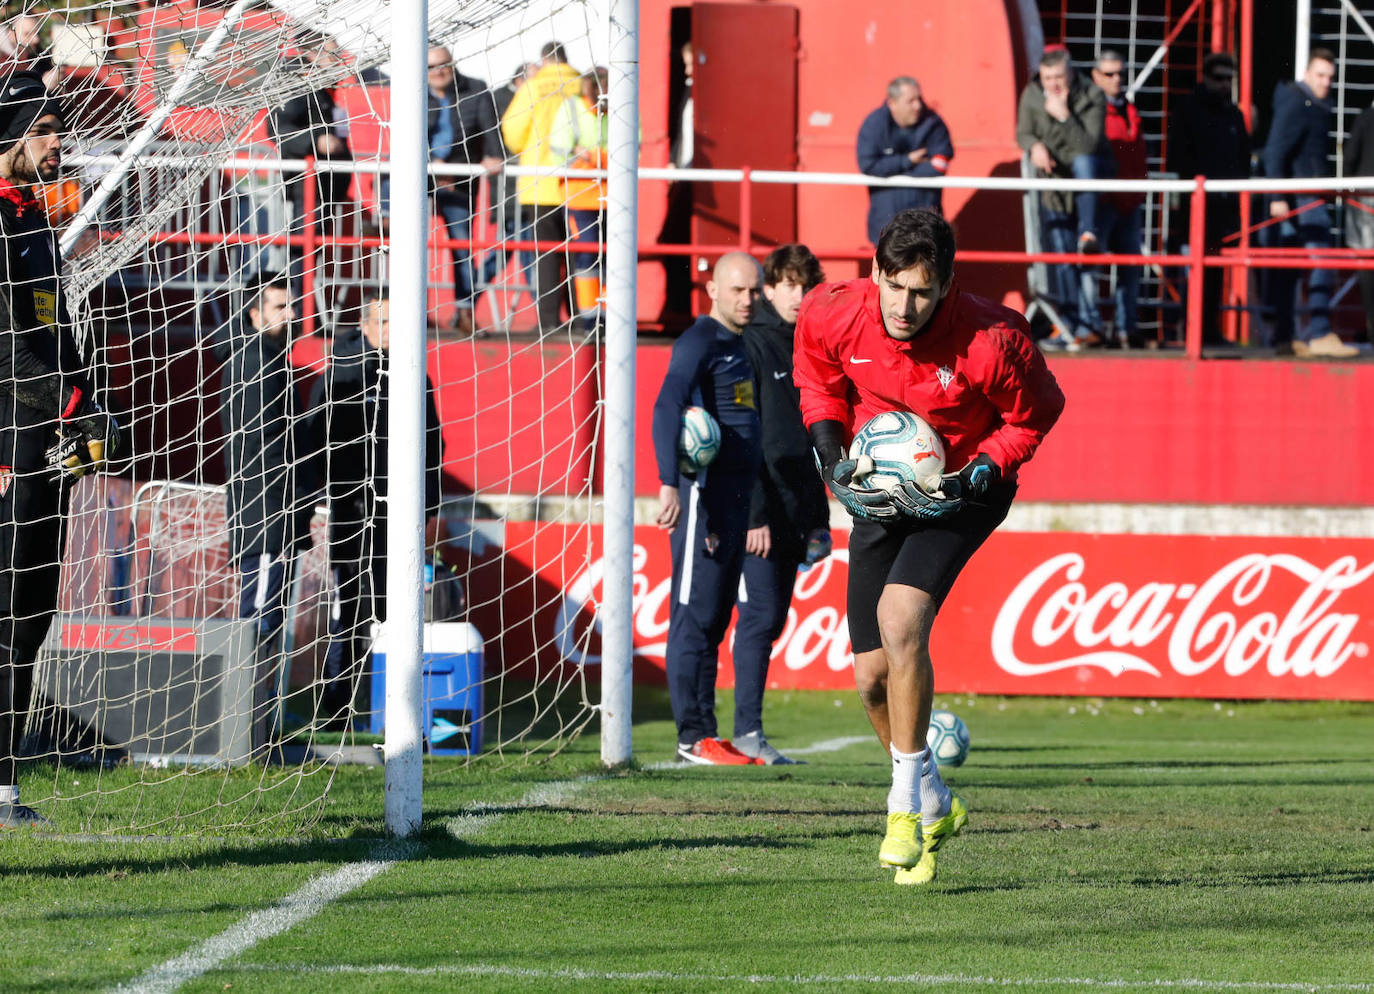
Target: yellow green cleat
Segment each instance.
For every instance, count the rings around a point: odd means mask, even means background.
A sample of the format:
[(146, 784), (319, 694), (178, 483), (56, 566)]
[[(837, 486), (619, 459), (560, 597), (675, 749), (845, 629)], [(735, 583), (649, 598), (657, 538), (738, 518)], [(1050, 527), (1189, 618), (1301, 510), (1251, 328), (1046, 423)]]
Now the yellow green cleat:
[(889, 867), (907, 868), (916, 866), (922, 856), (923, 848), (920, 813), (895, 812), (888, 815), (887, 833), (880, 847), (879, 858), (881, 865)]
[(926, 884), (935, 880), (937, 875), (937, 852), (944, 841), (958, 834), (968, 821), (967, 808), (957, 795), (951, 795), (951, 804), (949, 812), (935, 823), (922, 827), (925, 843), (919, 860), (912, 866), (898, 868), (894, 878), (894, 883), (905, 886)]

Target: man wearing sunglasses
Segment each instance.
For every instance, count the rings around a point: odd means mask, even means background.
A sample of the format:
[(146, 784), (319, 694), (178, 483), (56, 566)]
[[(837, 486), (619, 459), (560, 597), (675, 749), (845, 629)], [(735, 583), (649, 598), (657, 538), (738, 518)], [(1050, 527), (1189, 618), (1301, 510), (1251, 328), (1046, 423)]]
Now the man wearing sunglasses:
[[(1146, 147), (1139, 111), (1127, 97), (1124, 59), (1119, 52), (1105, 48), (1100, 54), (1092, 71), (1093, 82), (1105, 94), (1105, 134), (1115, 166), (1115, 176), (1122, 179), (1143, 179), (1147, 177)], [(1140, 254), (1145, 194), (1136, 192), (1104, 194), (1098, 216), (1098, 233), (1106, 252), (1122, 254)], [(1118, 265), (1114, 301), (1114, 328), (1116, 344), (1140, 347), (1143, 343), (1138, 334), (1136, 308), (1141, 270), (1137, 264)], [(1095, 276), (1085, 269), (1085, 278), (1095, 282)]]

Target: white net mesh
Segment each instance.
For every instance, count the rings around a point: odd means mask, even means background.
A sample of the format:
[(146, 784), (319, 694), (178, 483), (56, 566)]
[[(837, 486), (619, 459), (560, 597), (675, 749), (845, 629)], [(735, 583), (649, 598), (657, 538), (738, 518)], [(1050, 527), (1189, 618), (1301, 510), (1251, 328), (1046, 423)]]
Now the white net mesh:
[[(320, 815), (338, 758), (368, 758), (385, 725), (378, 624), (385, 614), (387, 220), (392, 200), (425, 193), (391, 190), (387, 179), (389, 4), (282, 0), (269, 4), (30, 3), (0, 31), (0, 81), (36, 72), (63, 107), (61, 174), (14, 172), (31, 144), (22, 131), (0, 160), (19, 192), (0, 202), (12, 316), (5, 349), (18, 358), (60, 341), (62, 420), (32, 397), (33, 370), (15, 360), (0, 390), (0, 574), (7, 578), (6, 651), (0, 669), (0, 804), (12, 779), (25, 803), (66, 831), (300, 831)], [(595, 618), (563, 587), (593, 561), (604, 183), (548, 171), (604, 166), (605, 16), (596, 2), (430, 1), (429, 131), (431, 157), (429, 534), (433, 553), (424, 727), (434, 754), (518, 758), (564, 746), (593, 715)], [(45, 452), (64, 431), (84, 458), (96, 430), (87, 405), (93, 395), (122, 422), (122, 444), (107, 473), (58, 481)], [(46, 283), (24, 256), (24, 189), (34, 194), (63, 251), (62, 315), (21, 303)], [(65, 553), (57, 550), (56, 522), (66, 520)]]

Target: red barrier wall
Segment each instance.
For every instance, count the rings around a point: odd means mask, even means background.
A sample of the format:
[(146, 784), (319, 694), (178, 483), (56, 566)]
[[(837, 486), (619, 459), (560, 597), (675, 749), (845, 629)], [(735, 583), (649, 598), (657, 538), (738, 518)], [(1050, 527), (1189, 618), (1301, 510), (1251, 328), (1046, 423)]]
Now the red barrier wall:
[[(1374, 450), (1374, 364), (1252, 360), (1194, 362), (1179, 358), (1138, 358), (1050, 357), (1050, 364), (1068, 399), (1064, 415), (1022, 475), (1021, 500), (1342, 506), (1374, 505), (1374, 462), (1362, 455)], [(649, 433), (650, 413), (669, 358), (668, 346), (644, 346), (639, 349), (636, 490), (643, 495), (656, 494), (658, 485)]]
[[(933, 630), (938, 692), (1210, 698), (1374, 699), (1374, 540), (1082, 534), (997, 532), (976, 555), (952, 591)], [(564, 525), (508, 524), (506, 545), (474, 579), (501, 576), (507, 595), (472, 612), (479, 630), (503, 633), (488, 657), (515, 671), (537, 657), (542, 670), (599, 661), (599, 639), (587, 638), (601, 586), (600, 538), (593, 530), (590, 562), (585, 553), (587, 537)], [(844, 594), (848, 568), (847, 533), (840, 532), (833, 558), (798, 576), (789, 623), (774, 648), (769, 687), (850, 690), (853, 686)], [(671, 566), (666, 533), (645, 525), (635, 530), (635, 679), (662, 682)], [(734, 684), (729, 654), (733, 625), (722, 649), (721, 686)]]

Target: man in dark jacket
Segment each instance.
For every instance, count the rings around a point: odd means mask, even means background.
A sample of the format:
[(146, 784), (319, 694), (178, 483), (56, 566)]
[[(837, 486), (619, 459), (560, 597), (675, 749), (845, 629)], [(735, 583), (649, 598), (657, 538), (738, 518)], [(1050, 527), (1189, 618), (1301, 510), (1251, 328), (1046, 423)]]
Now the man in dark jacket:
[[(347, 138), (347, 131), (331, 87), (343, 75), (344, 63), (335, 41), (309, 32), (298, 37), (295, 42), (303, 55), (302, 73), (317, 79), (330, 79), (330, 85), (293, 98), (269, 114), (267, 121), (268, 133), (284, 159), (305, 159), (313, 157), (321, 162), (349, 161), (352, 157)], [(321, 230), (330, 231), (348, 200), (348, 189), (352, 178), (349, 172), (317, 171), (315, 183), (316, 214)], [(300, 235), (305, 231), (305, 180), (302, 172), (287, 180), (286, 190), (294, 212), (289, 234)], [(292, 248), (293, 277), (299, 277), (301, 250)]]
[[(1320, 178), (1332, 175), (1327, 160), (1333, 111), (1328, 99), (1335, 70), (1335, 55), (1325, 48), (1315, 48), (1301, 81), (1280, 83), (1274, 92), (1272, 125), (1262, 154), (1266, 176), (1270, 178)], [(1272, 311), (1273, 321), (1266, 344), (1302, 357), (1351, 358), (1359, 351), (1343, 342), (1330, 325), (1330, 302), (1335, 283), (1335, 270), (1314, 268), (1307, 279), (1308, 323), (1297, 333), (1295, 293), (1300, 273), (1298, 269), (1274, 269), (1266, 272), (1266, 307)], [(1325, 197), (1299, 194), (1294, 209), (1287, 194), (1272, 196), (1269, 207), (1270, 218), (1286, 218), (1291, 208), (1298, 213), (1267, 229), (1271, 247), (1322, 249), (1332, 247), (1330, 208)]]
[(733, 743), (740, 752), (770, 764), (794, 764), (767, 741), (762, 728), (762, 698), (766, 684), (772, 646), (785, 627), (798, 569), (827, 557), (831, 546), (828, 498), (815, 466), (809, 435), (801, 419), (799, 392), (792, 379), (794, 327), (804, 295), (825, 279), (819, 262), (805, 245), (791, 244), (777, 247), (763, 262), (763, 295), (744, 331), (744, 343), (753, 368), (762, 429), (763, 463), (752, 495), (733, 652), (736, 680)]
[[(330, 626), (330, 644), (326, 655), (322, 708), (329, 727), (344, 730), (366, 659), (369, 624), (383, 619), (386, 576), (386, 499), (387, 493), (389, 301), (374, 291), (364, 298), (360, 331), (337, 338), (329, 367), (317, 387), (311, 415), (311, 435), (322, 450), (330, 513), (330, 563), (335, 587)], [(442, 438), (432, 382), (427, 382), (426, 404), (425, 475), (426, 536), (431, 549), (438, 542)]]
[(221, 417), (225, 440), (228, 520), (232, 557), (240, 576), (240, 617), (257, 619), (258, 660), (263, 663), (272, 658), (283, 626), (296, 553), (310, 548), (310, 524), (318, 492), (312, 447), (309, 443), (290, 356), (295, 311), (287, 278), (268, 274), (249, 290), (243, 316), (218, 332), (213, 350), (222, 364)]
[[(1040, 58), (1038, 77), (1027, 85), (1018, 103), (1017, 142), (1029, 157), (1038, 178), (1093, 179), (1111, 175), (1111, 154), (1105, 138), (1105, 94), (1097, 87), (1080, 79), (1074, 71), (1066, 48), (1049, 46)], [(1100, 195), (1092, 192), (1072, 193), (1050, 190), (1039, 193), (1043, 249), (1054, 252), (1093, 254), (1100, 251), (1097, 215)], [(1078, 266), (1070, 264), (1049, 265), (1055, 303), (1066, 325), (1043, 343), (1045, 347), (1074, 348), (1099, 344), (1097, 303), (1085, 293)]]
[(57, 176), (61, 161), (62, 112), (36, 74), (17, 73), (0, 87), (0, 271), (0, 828), (44, 825), (46, 820), (19, 801), (15, 761), (31, 702), (34, 664), (56, 608), (70, 494), (75, 478), (103, 467), (118, 445), (118, 430), (113, 420), (94, 402), (91, 384), (75, 341), (60, 284), (61, 266), (57, 242), (32, 188)]
[[(1242, 112), (1232, 100), (1235, 60), (1227, 53), (1212, 53), (1203, 60), (1202, 77), (1192, 94), (1176, 103), (1170, 113), (1167, 142), (1167, 169), (1186, 179), (1201, 175), (1211, 179), (1242, 179), (1250, 176), (1250, 138)], [(1206, 200), (1206, 254), (1215, 254), (1223, 247), (1226, 238), (1240, 230), (1239, 195), (1230, 193), (1208, 193)], [(1207, 268), (1204, 274), (1203, 332), (1205, 343), (1219, 343), (1222, 339), (1219, 320), (1222, 304), (1223, 269)], [(1187, 231), (1186, 218), (1176, 230)]]
[[(1343, 150), (1344, 175), (1350, 177), (1374, 177), (1374, 106), (1368, 107), (1358, 116)], [(1374, 195), (1364, 194), (1346, 196), (1346, 246), (1368, 253), (1374, 250)], [(1367, 341), (1374, 342), (1374, 270), (1360, 270), (1358, 276), (1365, 313), (1365, 335)]]
[[(437, 45), (428, 50), (428, 143), (432, 163), (480, 164), (492, 176), (502, 171), (504, 154), (493, 94), (482, 80), (463, 75), (455, 70), (450, 50)], [(433, 184), (434, 202), (445, 223), (450, 239), (470, 240), (478, 187), (477, 178), (437, 177)], [(453, 327), (461, 337), (473, 334), (474, 277), (469, 248), (453, 248), (456, 312)]]
[[(924, 103), (920, 84), (911, 76), (899, 76), (888, 85), (886, 103), (870, 113), (861, 126), (857, 141), (857, 159), (861, 172), (876, 177), (936, 177), (945, 175), (954, 153), (948, 128), (942, 118)], [(885, 224), (904, 209), (921, 207), (942, 213), (942, 191), (938, 189), (887, 187), (869, 187), (870, 205), (867, 224), (869, 241), (875, 244)]]

